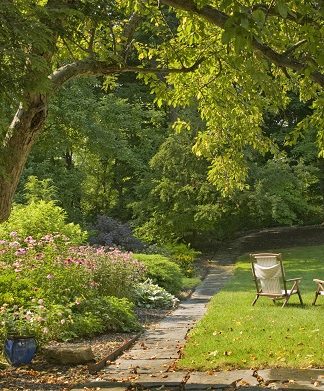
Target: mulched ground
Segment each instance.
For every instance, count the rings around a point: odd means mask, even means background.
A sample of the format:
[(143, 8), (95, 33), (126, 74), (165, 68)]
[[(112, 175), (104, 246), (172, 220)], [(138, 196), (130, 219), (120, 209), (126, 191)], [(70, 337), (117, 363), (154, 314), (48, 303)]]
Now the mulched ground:
[[(42, 355), (38, 354), (30, 365), (17, 368), (9, 367), (0, 371), (0, 389), (4, 391), (15, 391), (22, 390), (26, 391), (33, 390), (53, 390), (67, 391), (77, 383), (85, 383), (90, 376), (87, 365), (69, 366), (61, 366), (48, 363)], [(60, 343), (60, 345), (69, 346), (76, 344), (80, 345), (91, 346), (95, 356), (96, 361), (99, 361), (136, 336), (137, 333), (109, 333), (94, 338), (80, 340), (69, 343)], [(148, 328), (153, 324), (158, 322), (168, 314), (169, 310), (154, 310), (138, 309), (137, 314), (141, 323), (143, 324), (144, 328)]]

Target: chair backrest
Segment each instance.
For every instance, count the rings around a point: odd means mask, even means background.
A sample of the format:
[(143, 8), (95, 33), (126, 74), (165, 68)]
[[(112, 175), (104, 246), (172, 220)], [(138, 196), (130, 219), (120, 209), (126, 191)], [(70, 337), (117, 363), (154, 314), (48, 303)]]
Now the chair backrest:
[[(258, 290), (259, 289), (258, 282), (260, 283), (261, 287), (263, 293), (276, 294), (282, 294), (282, 283), (285, 279), (284, 276), (284, 272), (282, 262), (281, 254), (271, 253), (260, 253), (258, 254), (250, 254), (251, 259), (252, 263), (252, 269), (256, 284)], [(284, 283), (284, 289), (286, 292), (286, 287)]]

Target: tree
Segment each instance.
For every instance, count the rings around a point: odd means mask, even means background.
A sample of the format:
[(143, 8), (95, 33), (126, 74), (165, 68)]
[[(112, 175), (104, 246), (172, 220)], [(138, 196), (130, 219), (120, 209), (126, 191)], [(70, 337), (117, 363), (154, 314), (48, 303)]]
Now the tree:
[[(40, 179), (50, 179), (57, 189), (56, 201), (63, 207), (72, 221), (84, 222), (92, 219), (99, 214), (106, 214), (124, 221), (131, 218), (128, 204), (136, 198), (135, 186), (147, 170), (148, 162), (165, 136), (165, 118), (164, 109), (157, 110), (152, 103), (153, 98), (145, 86), (124, 81), (123, 87), (115, 86), (106, 91), (100, 88), (100, 81), (96, 78), (76, 79), (67, 83), (51, 101), (49, 116), (43, 131), (29, 157), (14, 199), (22, 202), (26, 201), (24, 184), (30, 176), (36, 176)], [(124, 89), (134, 92), (138, 99), (132, 102), (125, 97)]]
[[(284, 1), (280, 0), (251, 5), (250, 1), (164, 0), (159, 1), (99, 0), (5, 0), (0, 6), (2, 52), (0, 73), (2, 102), (7, 102), (6, 109), (2, 110), (8, 119), (16, 103), (21, 102), (9, 126), (2, 125), (0, 151), (0, 222), (9, 215), (12, 198), (28, 155), (46, 120), (49, 100), (64, 83), (77, 76), (119, 74), (129, 72), (138, 72), (145, 76), (157, 95), (157, 102), (166, 101), (174, 106), (190, 104), (193, 99), (197, 100), (201, 115), (207, 124), (207, 130), (198, 137), (196, 151), (211, 160), (210, 179), (226, 192), (237, 186), (242, 187), (246, 176), (244, 148), (249, 145), (262, 151), (273, 147), (260, 128), (263, 110), (275, 111), (287, 103), (286, 90), (298, 90), (304, 99), (313, 99), (313, 114), (307, 121), (320, 128), (323, 108), (320, 104), (320, 94), (323, 84), (320, 19), (320, 5), (316, 2)], [(319, 133), (318, 140), (321, 145), (324, 135)], [(168, 74), (164, 80), (155, 75)], [(173, 7), (174, 15), (165, 6)]]

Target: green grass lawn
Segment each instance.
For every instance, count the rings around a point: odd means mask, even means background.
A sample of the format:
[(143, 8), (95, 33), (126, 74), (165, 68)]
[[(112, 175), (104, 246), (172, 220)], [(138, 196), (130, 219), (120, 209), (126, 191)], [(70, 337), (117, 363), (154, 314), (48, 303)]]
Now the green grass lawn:
[(282, 300), (274, 304), (271, 299), (261, 297), (253, 308), (251, 304), (255, 296), (255, 287), (247, 256), (240, 258), (236, 265), (235, 274), (226, 286), (219, 294), (215, 295), (209, 304), (207, 314), (190, 333), (184, 352), (183, 358), (178, 362), (178, 367), (199, 370), (246, 368), (283, 367), (303, 368), (314, 367), (324, 367), (324, 338), (323, 334), (324, 314), (324, 297), (319, 297), (316, 306), (311, 306), (315, 290), (314, 278), (324, 278), (324, 246), (309, 246), (282, 250), (285, 269), (287, 278), (302, 277), (301, 290), (302, 296), (305, 306), (301, 308), (297, 295), (293, 295), (288, 304), (285, 308), (281, 308)]

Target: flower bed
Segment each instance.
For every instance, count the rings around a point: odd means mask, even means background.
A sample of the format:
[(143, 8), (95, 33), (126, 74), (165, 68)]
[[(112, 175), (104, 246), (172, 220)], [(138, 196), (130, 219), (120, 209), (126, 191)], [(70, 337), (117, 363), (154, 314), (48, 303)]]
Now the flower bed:
[(64, 340), (97, 334), (108, 330), (129, 331), (139, 327), (131, 302), (136, 284), (144, 278), (145, 268), (141, 263), (133, 259), (131, 254), (114, 249), (107, 250), (102, 247), (95, 248), (90, 246), (71, 246), (69, 239), (59, 234), (47, 235), (37, 240), (31, 237), (21, 238), (13, 231), (10, 240), (0, 240), (0, 335), (2, 339), (8, 334), (35, 334), (40, 341), (58, 339)]

